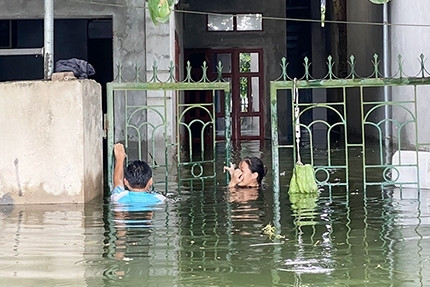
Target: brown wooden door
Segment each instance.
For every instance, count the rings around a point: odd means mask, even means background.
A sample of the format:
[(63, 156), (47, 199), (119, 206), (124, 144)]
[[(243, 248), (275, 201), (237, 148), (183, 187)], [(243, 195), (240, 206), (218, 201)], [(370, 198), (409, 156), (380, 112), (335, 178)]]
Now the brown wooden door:
[[(231, 112), (232, 122), (232, 139), (236, 141), (245, 140), (264, 140), (263, 99), (264, 84), (263, 79), (263, 49), (238, 49), (210, 50), (211, 55), (209, 57), (212, 71), (216, 72), (216, 65), (221, 61), (223, 68), (223, 78), (230, 81), (232, 89), (231, 100), (232, 114)], [(217, 117), (219, 117), (219, 122), (223, 121), (224, 113), (224, 95), (220, 95), (221, 99), (216, 99), (216, 107), (220, 106), (220, 110), (217, 109)]]
[[(193, 69), (201, 70), (202, 61), (206, 60), (209, 67), (208, 77), (212, 80), (216, 79), (218, 62), (221, 62), (223, 67), (222, 71), (223, 79), (230, 82), (232, 90), (231, 99), (232, 135), (232, 141), (251, 140), (264, 140), (264, 126), (263, 111), (264, 97), (263, 49), (242, 49), (237, 48), (233, 49), (227, 49), (213, 50), (209, 49), (201, 50), (191, 50), (185, 51), (185, 61), (192, 60)], [(225, 94), (221, 91), (215, 91), (215, 98), (216, 120), (216, 133), (217, 139), (221, 139), (225, 137), (224, 131), (225, 127)], [(212, 101), (212, 94), (206, 92), (205, 101)], [(202, 94), (199, 98), (201, 101)]]

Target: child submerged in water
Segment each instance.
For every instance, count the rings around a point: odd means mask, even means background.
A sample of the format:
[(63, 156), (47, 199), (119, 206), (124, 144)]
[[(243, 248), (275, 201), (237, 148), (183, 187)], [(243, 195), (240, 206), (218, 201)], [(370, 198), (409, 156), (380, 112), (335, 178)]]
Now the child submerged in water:
[(224, 166), (223, 170), (229, 172), (231, 177), (230, 184), (227, 186), (232, 187), (248, 188), (251, 187), (261, 187), (263, 178), (267, 174), (267, 169), (264, 165), (260, 158), (256, 157), (246, 157), (240, 161), (238, 169), (237, 167), (236, 169), (234, 164), (230, 164), (230, 166)]
[(128, 164), (124, 171), (124, 166), (126, 155), (123, 144), (118, 143), (114, 145), (115, 165), (113, 178), (114, 188), (111, 195), (112, 202), (124, 204), (132, 204), (137, 203), (145, 205), (153, 205), (164, 202), (165, 198), (162, 194), (155, 193), (149, 191), (153, 183), (152, 172), (151, 167), (146, 162), (139, 160), (134, 161)]

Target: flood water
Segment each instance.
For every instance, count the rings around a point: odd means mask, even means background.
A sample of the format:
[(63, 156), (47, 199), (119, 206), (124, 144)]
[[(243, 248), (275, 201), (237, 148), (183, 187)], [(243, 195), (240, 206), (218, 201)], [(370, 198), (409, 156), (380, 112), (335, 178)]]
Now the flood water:
[[(46, 205), (0, 206), (0, 286), (379, 286), (430, 286), (430, 191), (410, 189), (382, 189), (377, 187), (357, 188), (347, 191), (343, 188), (322, 190), (318, 196), (289, 196), (287, 186), (281, 185), (279, 199), (275, 198), (269, 181), (263, 191), (245, 190), (234, 192), (226, 190), (222, 174), (214, 184), (174, 187), (169, 191), (167, 203), (150, 210), (128, 211), (118, 209), (107, 201), (99, 200), (86, 205)], [(272, 232), (264, 232), (269, 225)]]

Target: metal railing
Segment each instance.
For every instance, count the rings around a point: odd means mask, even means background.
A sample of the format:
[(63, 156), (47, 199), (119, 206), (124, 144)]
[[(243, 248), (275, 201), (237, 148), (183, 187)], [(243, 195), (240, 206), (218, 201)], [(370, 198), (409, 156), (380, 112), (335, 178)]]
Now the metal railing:
[[(168, 180), (173, 164), (172, 159), (176, 160), (178, 179), (187, 181), (200, 180), (216, 177), (215, 161), (216, 157), (215, 147), (216, 141), (215, 94), (222, 91), (226, 97), (225, 140), (226, 150), (230, 150), (231, 121), (229, 117), (230, 113), (230, 83), (223, 81), (221, 75), (222, 68), (221, 64), (217, 67), (218, 75), (216, 80), (210, 81), (207, 75), (207, 67), (205, 62), (202, 67), (202, 78), (195, 82), (191, 77), (191, 66), (188, 62), (185, 79), (179, 82), (174, 79), (174, 63), (170, 63), (168, 79), (164, 82), (159, 79), (157, 62), (154, 62), (152, 76), (149, 81), (143, 82), (140, 78), (139, 73), (140, 69), (135, 67), (134, 80), (124, 83), (122, 73), (124, 67), (118, 66), (118, 78), (113, 82), (107, 84), (107, 120), (108, 178), (109, 185), (112, 181), (113, 155), (113, 144), (118, 141), (123, 141), (128, 151), (136, 154), (128, 156), (129, 161), (132, 158), (147, 160), (154, 170), (164, 169), (165, 179), (155, 178), (156, 183), (165, 183), (166, 192), (168, 187)], [(185, 91), (202, 91), (211, 92), (213, 101), (209, 103), (205, 102), (186, 103), (183, 99)], [(195, 152), (191, 131), (196, 124), (202, 129), (199, 138), (199, 151)], [(205, 114), (205, 119), (192, 117), (196, 110)], [(213, 142), (205, 144), (207, 135)], [(173, 141), (169, 134), (177, 134)], [(228, 151), (226, 163), (229, 159), (230, 154)], [(176, 131), (170, 131), (175, 127)]]
[[(348, 190), (351, 176), (355, 181), (362, 181), (364, 185), (377, 185), (386, 186), (391, 185), (421, 187), (420, 178), (420, 152), (430, 149), (430, 144), (420, 139), (426, 137), (425, 131), (422, 127), (426, 112), (421, 105), (430, 101), (424, 90), (417, 87), (430, 86), (429, 73), (426, 68), (424, 55), (419, 56), (420, 68), (415, 75), (409, 76), (404, 73), (404, 62), (401, 56), (398, 57), (398, 69), (393, 77), (383, 77), (380, 71), (378, 55), (373, 56), (373, 72), (368, 78), (357, 75), (354, 55), (349, 58), (349, 75), (344, 78), (338, 78), (333, 71), (334, 62), (330, 56), (327, 60), (327, 75), (320, 79), (313, 78), (310, 72), (311, 63), (305, 57), (304, 62), (305, 73), (301, 79), (294, 79), (288, 76), (286, 59), (281, 60), (282, 75), (270, 84), (271, 93), (272, 157), (273, 186), (279, 193), (280, 183), (280, 162), (285, 153), (296, 160), (297, 156), (296, 139), (295, 134), (291, 132), (291, 140), (282, 143), (279, 137), (278, 101), (280, 97), (289, 97), (292, 127), (298, 122), (302, 135), (300, 152), (304, 162), (313, 165), (315, 178), (320, 186), (343, 186)], [(407, 160), (405, 154), (393, 157), (394, 153), (404, 150), (413, 151), (413, 160)], [(292, 96), (295, 87), (299, 90), (299, 102), (295, 103)], [(388, 102), (383, 95), (386, 87), (390, 87), (391, 96)], [(416, 176), (411, 179), (402, 176), (412, 171)], [(299, 117), (295, 120), (293, 109), (299, 108)]]

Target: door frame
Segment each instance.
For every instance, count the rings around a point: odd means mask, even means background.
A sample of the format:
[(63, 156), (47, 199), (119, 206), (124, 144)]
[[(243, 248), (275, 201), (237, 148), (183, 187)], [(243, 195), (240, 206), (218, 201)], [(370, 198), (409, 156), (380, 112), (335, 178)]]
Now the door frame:
[[(231, 54), (231, 67), (229, 72), (222, 72), (223, 79), (231, 79), (231, 100), (232, 136), (232, 141), (251, 140), (258, 140), (264, 143), (264, 77), (263, 48), (227, 48), (225, 49), (208, 49), (208, 59), (213, 60), (209, 62), (210, 71), (216, 72), (216, 67), (218, 64), (215, 60), (217, 54)], [(258, 89), (259, 101), (258, 111), (248, 111), (244, 112), (241, 110), (240, 93), (240, 77), (245, 77), (249, 78), (254, 77), (259, 77), (259, 85)], [(258, 72), (240, 72), (240, 53), (258, 53)], [(244, 117), (258, 117), (259, 123), (258, 135), (243, 135), (240, 122)], [(217, 118), (224, 117), (224, 109), (221, 113), (217, 113)], [(223, 98), (219, 103), (224, 104)]]

